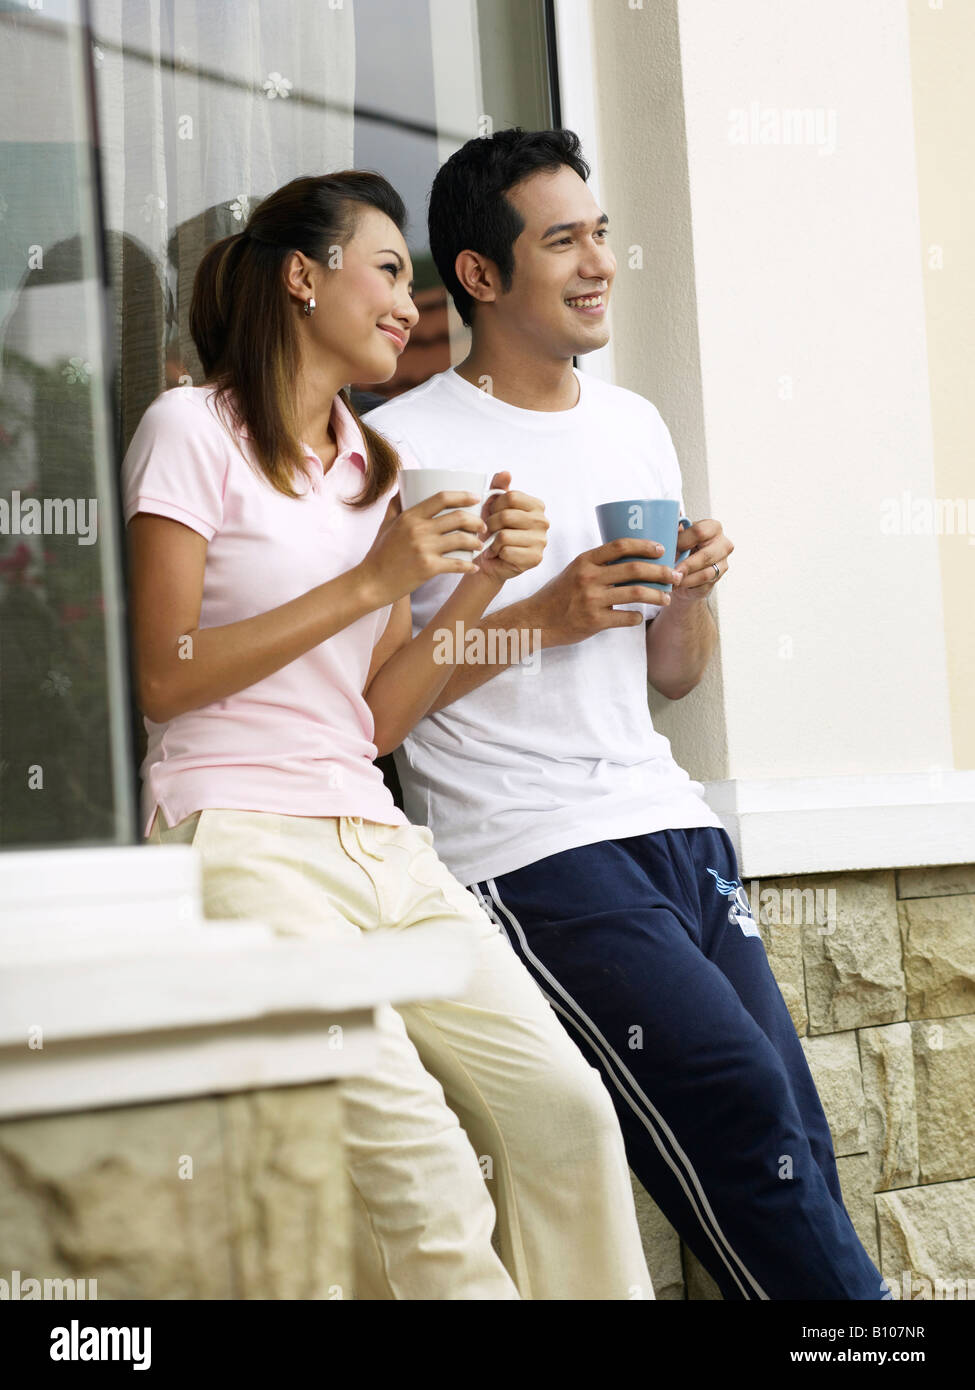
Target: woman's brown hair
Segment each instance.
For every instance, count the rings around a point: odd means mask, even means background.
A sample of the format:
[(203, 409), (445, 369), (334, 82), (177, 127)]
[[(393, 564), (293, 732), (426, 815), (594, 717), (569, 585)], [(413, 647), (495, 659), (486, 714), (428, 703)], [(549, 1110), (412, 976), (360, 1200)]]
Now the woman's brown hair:
[[(402, 233), (407, 218), (402, 200), (386, 179), (377, 173), (351, 170), (325, 176), (296, 178), (267, 197), (254, 209), (244, 230), (209, 247), (196, 272), (189, 316), (190, 330), (207, 378), (216, 384), (218, 404), (232, 394), (234, 418), (247, 429), (260, 467), (272, 485), (290, 498), (300, 496), (291, 483), (295, 469), (306, 471), (306, 460), (298, 434), (295, 388), (299, 367), (299, 344), (294, 312), (284, 281), (284, 262), (296, 250), (323, 264), (354, 235), (359, 207), (368, 206), (384, 212)], [(348, 505), (364, 507), (378, 499), (393, 482), (401, 464), (393, 446), (358, 417), (345, 389), (339, 393), (360, 427), (368, 451), (363, 488)]]

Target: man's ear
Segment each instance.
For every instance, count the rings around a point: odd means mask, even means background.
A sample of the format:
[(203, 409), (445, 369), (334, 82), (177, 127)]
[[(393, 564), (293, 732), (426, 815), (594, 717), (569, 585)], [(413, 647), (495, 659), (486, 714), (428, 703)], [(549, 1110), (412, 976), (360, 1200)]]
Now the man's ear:
[(494, 302), (497, 297), (495, 286), (497, 275), (496, 267), (488, 258), (469, 250), (459, 252), (455, 262), (455, 273), (462, 287), (476, 303)]

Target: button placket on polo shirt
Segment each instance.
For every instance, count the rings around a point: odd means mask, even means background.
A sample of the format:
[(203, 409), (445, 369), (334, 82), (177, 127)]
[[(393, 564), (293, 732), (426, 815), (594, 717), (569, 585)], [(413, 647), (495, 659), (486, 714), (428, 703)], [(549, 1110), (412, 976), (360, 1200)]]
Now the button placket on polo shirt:
[(310, 450), (306, 450), (306, 456), (317, 465), (317, 470), (312, 483), (312, 490), (319, 502), (319, 513), (316, 524), (316, 529), (321, 532), (333, 533), (335, 521), (334, 507), (338, 504), (334, 498), (329, 505), (322, 505), (327, 495), (334, 492), (333, 476), (348, 456), (346, 452), (338, 453), (330, 468), (326, 471), (319, 457)]
[(363, 480), (363, 471), (354, 461), (353, 456), (360, 451), (352, 449), (346, 449), (338, 453), (331, 467), (316, 478), (313, 486), (317, 497), (324, 502), (327, 496), (328, 502), (320, 508), (316, 529), (336, 537), (342, 526), (342, 512), (346, 505), (342, 499), (346, 496), (353, 497), (361, 491)]

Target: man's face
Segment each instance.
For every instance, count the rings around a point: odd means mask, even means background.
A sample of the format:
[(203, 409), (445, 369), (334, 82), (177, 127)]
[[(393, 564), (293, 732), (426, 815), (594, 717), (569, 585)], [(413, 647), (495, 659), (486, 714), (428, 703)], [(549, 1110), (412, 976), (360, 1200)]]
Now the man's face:
[(610, 337), (607, 315), (609, 296), (616, 269), (616, 260), (607, 244), (608, 220), (597, 204), (587, 184), (567, 165), (554, 172), (542, 171), (523, 180), (504, 194), (524, 220), (525, 226), (513, 245), (514, 273), (510, 291), (501, 293), (491, 308), (497, 326), (519, 338), (531, 340), (544, 357), (564, 359), (604, 346)]

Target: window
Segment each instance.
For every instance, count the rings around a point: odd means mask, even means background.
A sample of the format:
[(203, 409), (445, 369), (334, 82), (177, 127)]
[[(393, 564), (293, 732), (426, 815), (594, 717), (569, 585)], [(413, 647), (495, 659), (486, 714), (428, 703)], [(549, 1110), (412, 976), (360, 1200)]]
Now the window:
[(0, 7), (0, 91), (4, 93), (0, 148), (0, 845), (11, 848), (71, 843), (131, 841), (135, 826), (118, 523), (111, 443), (116, 428), (109, 405), (100, 227), (87, 88), (88, 42), (77, 5), (70, 0), (48, 0), (41, 10), (17, 3)]
[[(90, 0), (91, 34), (81, 24), (81, 0), (45, 0), (42, 8), (0, 0), (3, 93), (0, 311), (3, 315), (0, 397), (0, 518), (24, 500), (75, 505), (74, 525), (87, 520), (78, 499), (97, 515), (97, 542), (76, 535), (0, 530), (0, 846), (135, 840), (138, 766), (145, 752), (142, 720), (131, 701), (125, 643), (117, 466), (143, 412), (162, 389), (204, 379), (187, 327), (193, 276), (206, 245), (242, 226), (255, 202), (294, 176), (355, 166), (378, 169), (398, 188), (407, 203), (421, 322), (393, 380), (358, 402), (363, 406), (416, 384), (464, 354), (466, 334), (435, 274), (426, 240), (426, 198), (438, 164), (468, 138), (516, 123), (533, 129), (551, 124), (545, 0), (291, 0), (285, 24), (277, 4), (174, 0), (139, 6), (124, 0)], [(97, 118), (100, 183), (96, 181), (91, 136)], [(89, 72), (95, 88), (95, 112), (85, 104)], [(100, 265), (105, 264), (112, 296), (104, 296)]]
[(467, 354), (468, 335), (447, 296), (430, 257), (426, 225), (427, 196), (439, 165), (470, 137), (514, 125), (538, 130), (552, 125), (550, 77), (546, 54), (546, 7), (538, 0), (403, 0), (395, 7), (386, 0), (356, 0), (356, 57), (355, 166), (376, 169), (392, 181), (406, 203), (410, 224), (407, 235), (415, 272), (415, 300), (421, 316), (392, 379), (355, 395), (357, 403), (365, 408), (415, 386)]

